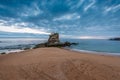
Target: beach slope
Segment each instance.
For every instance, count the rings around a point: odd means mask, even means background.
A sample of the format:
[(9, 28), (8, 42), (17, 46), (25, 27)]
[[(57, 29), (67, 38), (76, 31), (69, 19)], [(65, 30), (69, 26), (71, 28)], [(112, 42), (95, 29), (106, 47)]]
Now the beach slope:
[(57, 48), (39, 48), (37, 49), (29, 50), (21, 52), (15, 53), (10, 54), (0, 55), (0, 80), (120, 80), (120, 57), (118, 56), (111, 56), (105, 55), (91, 54), (80, 52), (76, 52), (68, 50)]

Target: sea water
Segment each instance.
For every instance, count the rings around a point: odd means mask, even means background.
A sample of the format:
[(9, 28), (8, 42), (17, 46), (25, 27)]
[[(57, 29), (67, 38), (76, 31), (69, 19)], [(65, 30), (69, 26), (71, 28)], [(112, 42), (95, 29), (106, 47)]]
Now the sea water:
[[(78, 45), (74, 45), (68, 48), (70, 49), (80, 51), (88, 51), (97, 52), (101, 52), (105, 54), (109, 53), (114, 55), (115, 54), (120, 55), (120, 41), (112, 41), (105, 39), (62, 39), (60, 40), (64, 42), (66, 41), (79, 43)], [(48, 41), (46, 40), (48, 39), (34, 38), (0, 38), (0, 53), (4, 52), (17, 51), (22, 50), (26, 48), (32, 48), (37, 44), (44, 42)]]
[(26, 48), (33, 48), (35, 45), (46, 41), (46, 39), (34, 38), (0, 38), (0, 53), (5, 52), (9, 53), (10, 52), (15, 52), (22, 51)]
[[(68, 40), (67, 38), (66, 40), (72, 42), (76, 42), (80, 44), (72, 46), (71, 45), (70, 49), (78, 51), (93, 52), (95, 52), (107, 54), (120, 55), (120, 41), (114, 41), (106, 39), (70, 39)], [(63, 40), (64, 42), (65, 40), (65, 39)]]

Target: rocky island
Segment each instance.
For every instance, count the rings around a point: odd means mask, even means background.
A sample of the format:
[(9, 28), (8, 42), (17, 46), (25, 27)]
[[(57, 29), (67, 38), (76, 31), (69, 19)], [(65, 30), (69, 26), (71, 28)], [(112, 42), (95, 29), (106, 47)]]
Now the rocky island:
[(112, 38), (108, 40), (120, 41), (120, 37), (115, 37), (117, 38)]
[(48, 41), (44, 43), (38, 44), (33, 48), (35, 48), (48, 47), (64, 47), (73, 45), (77, 45), (79, 43), (72, 43), (67, 41), (65, 42), (61, 42), (59, 38), (59, 33), (51, 33), (49, 36), (49, 37)]

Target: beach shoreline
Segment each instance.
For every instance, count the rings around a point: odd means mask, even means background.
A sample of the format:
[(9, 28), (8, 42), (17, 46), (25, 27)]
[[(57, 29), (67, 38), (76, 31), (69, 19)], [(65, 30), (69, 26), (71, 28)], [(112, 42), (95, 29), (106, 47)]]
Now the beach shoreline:
[(20, 52), (15, 52), (11, 54), (4, 55), (0, 55), (0, 80), (40, 80), (119, 80), (120, 78), (120, 57), (118, 56), (103, 55), (95, 54), (88, 54), (90, 53), (72, 51), (64, 49), (52, 47), (48, 48), (40, 48), (27, 50)]
[[(61, 48), (62, 49), (63, 49), (75, 52), (82, 53), (94, 54), (101, 55), (113, 56), (117, 56), (120, 57), (120, 53), (116, 53), (104, 52), (93, 51), (85, 50), (74, 49), (68, 48), (63, 48), (65, 47)], [(0, 54), (1, 56), (1, 53), (9, 54), (13, 53), (17, 53), (21, 52), (26, 51), (26, 50), (19, 49), (15, 50), (12, 50), (4, 52), (1, 52)], [(26, 49), (29, 50), (31, 50), (33, 48), (29, 49)]]
[(100, 55), (113, 56), (119, 56), (120, 58), (120, 53), (116, 53), (104, 52), (93, 51), (85, 50), (74, 49), (66, 48), (61, 48), (63, 49), (75, 52), (81, 53), (94, 54)]

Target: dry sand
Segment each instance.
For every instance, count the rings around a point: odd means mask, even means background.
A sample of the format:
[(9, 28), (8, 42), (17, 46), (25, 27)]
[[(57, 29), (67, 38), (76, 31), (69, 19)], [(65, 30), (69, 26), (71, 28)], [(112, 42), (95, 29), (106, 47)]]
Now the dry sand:
[(80, 52), (76, 52), (58, 48), (38, 48), (38, 49), (23, 51), (23, 52), (8, 54), (4, 55), (0, 55), (0, 80), (120, 80), (120, 57), (116, 56), (109, 56), (105, 55), (91, 54)]

